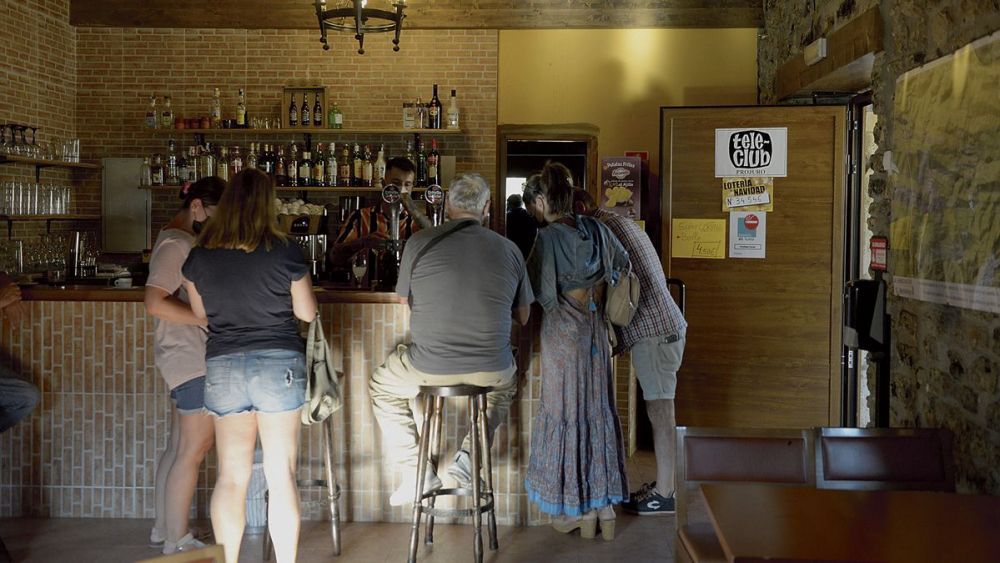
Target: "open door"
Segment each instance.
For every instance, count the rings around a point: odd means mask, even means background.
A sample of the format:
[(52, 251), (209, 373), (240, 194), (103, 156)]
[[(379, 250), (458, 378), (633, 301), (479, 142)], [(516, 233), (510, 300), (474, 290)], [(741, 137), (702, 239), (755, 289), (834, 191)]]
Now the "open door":
[[(846, 116), (844, 107), (774, 106), (767, 107), (661, 108), (661, 150), (662, 206), (664, 267), (669, 277), (682, 279), (687, 288), (687, 344), (677, 390), (677, 420), (679, 425), (734, 427), (805, 427), (840, 424), (840, 415), (844, 210)], [(716, 129), (758, 130), (783, 127), (787, 132), (787, 176), (773, 178), (773, 211), (767, 212), (764, 258), (731, 258), (729, 212), (722, 212), (722, 177), (716, 177)], [(674, 221), (681, 219), (726, 220), (722, 259), (680, 257), (685, 253), (673, 247)], [(734, 164), (726, 146), (721, 155)]]

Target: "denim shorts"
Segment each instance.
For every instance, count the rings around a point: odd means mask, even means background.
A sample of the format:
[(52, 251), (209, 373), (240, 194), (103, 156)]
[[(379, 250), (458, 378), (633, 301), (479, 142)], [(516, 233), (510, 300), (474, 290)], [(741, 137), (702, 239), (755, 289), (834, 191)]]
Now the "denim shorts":
[(227, 354), (207, 359), (207, 375), (205, 389), (205, 409), (218, 416), (223, 416), (247, 412), (278, 413), (299, 409), (305, 402), (306, 373), (304, 352), (282, 349), (267, 349)]
[(650, 337), (639, 340), (632, 348), (631, 353), (632, 365), (642, 389), (644, 399), (648, 401), (652, 400), (675, 399), (677, 380), (677, 372), (681, 365), (686, 339), (686, 329), (678, 335)]
[(178, 411), (183, 415), (196, 414), (200, 414), (204, 412), (205, 398), (205, 376), (200, 376), (185, 382), (171, 390), (170, 395), (175, 404)]

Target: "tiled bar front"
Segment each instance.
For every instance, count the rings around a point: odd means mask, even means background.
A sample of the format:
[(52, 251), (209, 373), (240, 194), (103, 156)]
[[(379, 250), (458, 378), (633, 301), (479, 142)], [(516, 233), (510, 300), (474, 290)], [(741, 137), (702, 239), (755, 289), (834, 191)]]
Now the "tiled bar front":
[[(31, 416), (0, 436), (0, 516), (69, 517), (152, 518), (155, 465), (168, 437), (169, 392), (153, 365), (153, 323), (142, 304), (142, 290), (103, 290), (56, 293), (60, 290), (26, 291), (27, 314), (16, 325), (5, 319), (0, 338), (4, 362), (42, 390), (42, 402)], [(320, 292), (323, 324), (331, 346), (343, 348), (346, 404), (335, 416), (335, 456), (341, 488), (343, 518), (355, 521), (408, 521), (410, 511), (388, 506), (389, 493), (399, 484), (399, 473), (383, 459), (378, 428), (371, 409), (367, 389), (367, 377), (397, 344), (408, 339), (409, 313), (407, 306), (393, 303), (389, 294)], [(538, 347), (532, 329), (519, 332), (521, 387), (507, 420), (496, 435), (494, 458), (499, 523), (510, 525), (534, 524), (543, 521), (536, 509), (527, 502), (522, 483), (527, 461), (531, 416), (538, 399), (538, 361), (530, 361)], [(300, 478), (319, 479), (322, 473), (320, 427), (304, 428)], [(446, 465), (467, 427), (464, 404), (453, 398), (448, 405), (445, 429)], [(212, 453), (201, 471), (192, 516), (207, 517), (209, 497), (217, 465)], [(324, 519), (321, 505), (303, 504), (304, 518)], [(303, 500), (320, 500), (321, 490), (303, 491)]]

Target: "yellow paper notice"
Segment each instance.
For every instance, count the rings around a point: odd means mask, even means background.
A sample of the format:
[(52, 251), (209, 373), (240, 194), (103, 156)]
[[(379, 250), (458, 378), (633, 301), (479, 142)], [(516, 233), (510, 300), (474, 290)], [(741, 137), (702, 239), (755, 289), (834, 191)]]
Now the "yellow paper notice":
[(671, 257), (678, 258), (725, 259), (726, 219), (672, 219), (672, 246)]

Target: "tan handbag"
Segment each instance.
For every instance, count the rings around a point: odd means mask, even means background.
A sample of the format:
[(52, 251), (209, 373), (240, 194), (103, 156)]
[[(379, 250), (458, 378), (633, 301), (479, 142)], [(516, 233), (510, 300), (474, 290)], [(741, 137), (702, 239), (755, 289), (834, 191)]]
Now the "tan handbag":
[(307, 372), (306, 401), (302, 408), (301, 415), (302, 423), (307, 425), (321, 422), (343, 406), (343, 398), (339, 380), (342, 374), (337, 368), (330, 348), (325, 338), (320, 319), (318, 315), (309, 325), (306, 347), (306, 366)]
[(607, 283), (605, 305), (605, 315), (608, 321), (616, 326), (624, 327), (630, 324), (637, 310), (639, 302), (639, 280), (629, 264), (628, 268), (621, 274), (617, 284)]

